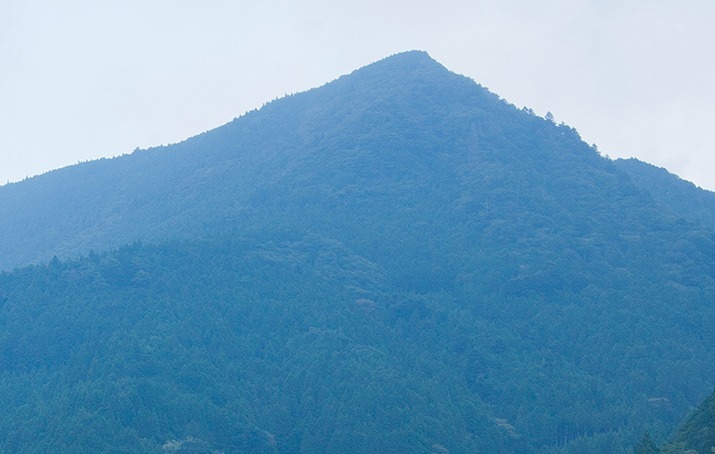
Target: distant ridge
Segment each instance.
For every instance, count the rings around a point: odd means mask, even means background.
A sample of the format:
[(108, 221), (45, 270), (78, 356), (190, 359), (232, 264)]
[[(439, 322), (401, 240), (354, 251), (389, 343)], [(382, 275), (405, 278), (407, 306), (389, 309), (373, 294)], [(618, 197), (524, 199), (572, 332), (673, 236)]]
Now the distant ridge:
[(663, 209), (670, 210), (682, 218), (701, 223), (708, 226), (715, 226), (715, 193), (699, 188), (692, 183), (681, 179), (664, 169), (643, 162), (636, 159), (621, 159), (614, 161), (619, 169), (627, 173), (637, 185), (649, 193), (662, 205)]

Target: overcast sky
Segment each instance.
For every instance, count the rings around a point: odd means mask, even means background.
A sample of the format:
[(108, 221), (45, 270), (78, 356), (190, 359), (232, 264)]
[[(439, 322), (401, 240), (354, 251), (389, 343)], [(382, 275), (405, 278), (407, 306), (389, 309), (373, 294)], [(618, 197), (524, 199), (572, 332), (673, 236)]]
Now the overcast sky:
[(519, 0), (410, 1), (368, 0), (344, 2), (337, 0), (279, 1), (195, 0), (0, 0), (0, 184), (82, 161), (175, 142), (220, 125), (272, 99), (321, 85), (357, 68), (403, 50), (422, 49), (451, 70), (469, 76), (518, 107), (527, 106), (542, 116), (549, 110), (557, 120), (575, 127), (584, 139), (612, 157), (634, 157), (661, 166), (705, 188), (715, 189), (715, 109), (715, 2), (705, 0)]

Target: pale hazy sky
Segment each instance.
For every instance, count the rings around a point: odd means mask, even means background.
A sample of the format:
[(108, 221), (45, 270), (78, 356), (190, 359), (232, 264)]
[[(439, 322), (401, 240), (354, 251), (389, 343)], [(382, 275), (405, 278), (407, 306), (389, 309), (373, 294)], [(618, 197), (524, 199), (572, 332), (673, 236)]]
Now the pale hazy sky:
[(85, 160), (128, 153), (135, 149), (172, 143), (220, 125), (272, 99), (321, 85), (357, 68), (403, 50), (422, 49), (451, 70), (469, 76), (518, 107), (529, 106), (540, 116), (551, 110), (556, 119), (576, 128), (584, 139), (612, 157), (635, 157), (668, 169), (704, 188), (715, 189), (715, 2), (707, 0), (468, 0), (461, 1), (385, 0), (339, 1), (139, 0), (0, 0), (0, 184)]

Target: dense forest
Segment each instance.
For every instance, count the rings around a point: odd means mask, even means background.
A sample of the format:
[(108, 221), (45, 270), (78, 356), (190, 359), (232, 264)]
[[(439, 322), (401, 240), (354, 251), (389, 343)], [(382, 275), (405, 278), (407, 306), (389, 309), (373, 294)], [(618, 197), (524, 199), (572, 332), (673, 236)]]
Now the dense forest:
[(408, 52), (377, 62), (319, 88), (274, 101), (219, 128), (174, 145), (74, 166), (0, 188), (0, 342), (0, 452), (501, 452), (510, 453), (632, 452), (635, 446), (687, 443), (672, 432), (712, 389), (715, 372), (715, 243), (713, 194), (639, 161), (611, 161), (583, 142), (574, 129), (514, 107), (467, 78), (449, 72), (423, 52)]
[[(440, 445), (451, 452), (617, 451), (645, 428), (666, 433), (680, 419), (684, 405), (700, 394), (692, 382), (708, 370), (687, 355), (689, 337), (668, 341), (673, 329), (656, 314), (645, 319), (622, 310), (600, 323), (607, 298), (581, 311), (568, 301), (537, 301), (528, 318), (512, 313), (485, 315), (487, 302), (462, 300), (452, 292), (407, 292), (390, 284), (382, 267), (348, 252), (341, 244), (312, 237), (268, 245), (232, 238), (196, 243), (158, 246), (130, 245), (114, 252), (17, 270), (2, 276), (0, 326), (1, 392), (5, 411), (0, 422), (0, 447), (9, 452), (40, 450), (72, 452), (150, 452), (188, 440), (216, 451), (345, 452), (421, 452)], [(503, 294), (488, 296), (528, 311), (523, 296)], [(643, 353), (646, 349), (658, 349), (658, 356)], [(703, 323), (693, 318), (687, 329)]]

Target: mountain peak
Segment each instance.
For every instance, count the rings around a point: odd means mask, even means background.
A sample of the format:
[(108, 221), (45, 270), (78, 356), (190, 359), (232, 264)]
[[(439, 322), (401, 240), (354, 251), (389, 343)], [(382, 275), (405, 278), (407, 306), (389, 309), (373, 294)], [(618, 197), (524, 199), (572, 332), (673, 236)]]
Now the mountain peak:
[(430, 56), (426, 51), (418, 50), (412, 50), (394, 54), (365, 66), (353, 72), (352, 74), (368, 72), (395, 73), (413, 73), (417, 71), (423, 72), (426, 71), (437, 71), (445, 73), (450, 73), (450, 71)]
[(421, 50), (408, 50), (410, 51), (405, 51), (394, 54), (377, 61), (375, 64), (390, 62), (412, 63), (413, 64), (417, 63), (421, 64), (430, 63), (442, 66), (425, 51)]
[(395, 54), (369, 64), (342, 76), (324, 85), (281, 101), (271, 108), (280, 109), (290, 106), (294, 110), (297, 103), (311, 103), (311, 109), (304, 104), (297, 110), (330, 112), (333, 107), (338, 112), (352, 111), (352, 118), (359, 111), (373, 116), (376, 105), (368, 105), (375, 102), (387, 108), (400, 110), (408, 105), (418, 110), (424, 110), (428, 104), (431, 109), (448, 104), (465, 106), (471, 104), (485, 103), (495, 105), (500, 99), (470, 78), (454, 73), (432, 58), (427, 52), (420, 50), (412, 50)]

